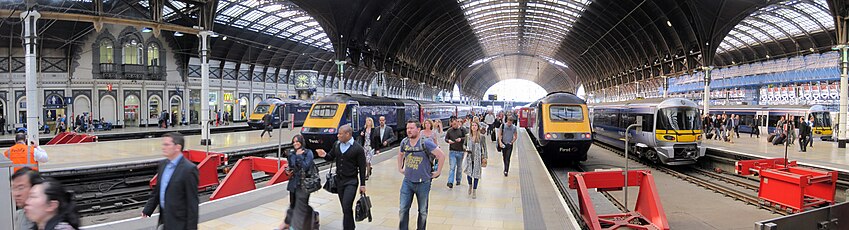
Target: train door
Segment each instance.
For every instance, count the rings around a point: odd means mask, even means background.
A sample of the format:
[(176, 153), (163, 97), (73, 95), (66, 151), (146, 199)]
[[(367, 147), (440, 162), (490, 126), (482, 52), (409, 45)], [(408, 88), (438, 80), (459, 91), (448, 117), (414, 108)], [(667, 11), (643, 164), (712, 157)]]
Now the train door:
[[(406, 123), (405, 108), (403, 107), (401, 107), (396, 110), (396, 130), (399, 129), (401, 129), (402, 125), (405, 125)], [(406, 132), (401, 132), (399, 136), (406, 136)]]

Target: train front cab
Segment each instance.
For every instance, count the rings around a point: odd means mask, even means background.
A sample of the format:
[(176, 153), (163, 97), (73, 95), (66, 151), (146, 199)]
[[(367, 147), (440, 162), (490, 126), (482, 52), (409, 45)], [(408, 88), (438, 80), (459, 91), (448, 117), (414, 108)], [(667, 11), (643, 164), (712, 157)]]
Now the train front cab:
[(542, 128), (537, 130), (538, 141), (543, 151), (544, 157), (570, 161), (587, 161), (587, 153), (592, 143), (592, 136), (587, 106), (584, 104), (541, 104), (536, 116), (526, 115), (526, 117), (536, 117), (541, 124)]
[[(654, 127), (654, 140), (656, 144), (657, 159), (649, 153), (644, 155), (653, 160), (658, 160), (662, 163), (668, 165), (684, 165), (696, 163), (699, 158), (705, 155), (705, 149), (701, 144), (702, 140), (701, 121), (700, 111), (695, 107), (663, 107), (659, 106), (656, 115)], [(638, 146), (638, 151), (642, 153), (647, 150), (640, 150)]]
[(349, 106), (345, 103), (315, 103), (310, 110), (301, 130), (301, 133), (304, 137), (306, 142), (306, 147), (310, 149), (323, 149), (327, 151), (331, 150), (333, 144), (338, 139), (337, 137), (338, 129), (348, 110)]
[(824, 107), (820, 105), (814, 105), (809, 110), (809, 116), (814, 116), (814, 123), (812, 132), (815, 137), (819, 137), (822, 139), (826, 139), (830, 138), (833, 134), (832, 125), (831, 115), (829, 110)]
[(266, 126), (262, 118), (267, 114), (272, 114), (272, 126), (277, 127), (279, 123), (280, 112), (279, 107), (285, 107), (283, 103), (270, 103), (268, 99), (259, 103), (251, 114), (247, 123), (251, 128), (256, 129), (262, 129)]

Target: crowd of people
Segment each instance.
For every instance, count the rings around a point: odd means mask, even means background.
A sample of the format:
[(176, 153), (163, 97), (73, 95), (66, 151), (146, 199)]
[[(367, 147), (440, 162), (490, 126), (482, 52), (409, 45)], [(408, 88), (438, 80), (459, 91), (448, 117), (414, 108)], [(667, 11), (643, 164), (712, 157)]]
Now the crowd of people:
[[(512, 149), (517, 137), (514, 115), (489, 113), (483, 116), (451, 117), (449, 129), (443, 129), (441, 120), (428, 120), (423, 124), (416, 120), (406, 121), (406, 137), (402, 140), (397, 159), (397, 171), (404, 176), (400, 190), (399, 229), (408, 229), (410, 210), (414, 197), (418, 204), (417, 229), (426, 229), (428, 202), (433, 180), (439, 178), (445, 166), (449, 167), (447, 185), (450, 190), (462, 184), (464, 174), (469, 187), (467, 196), (476, 200), (476, 192), (482, 178), (482, 172), (489, 162), (488, 142), (493, 143), (502, 154), (504, 165), (503, 175), (508, 176)], [(325, 184), (325, 189), (337, 194), (343, 214), (343, 229), (355, 229), (355, 219), (354, 201), (358, 194), (366, 195), (366, 183), (372, 171), (372, 158), (397, 140), (393, 128), (387, 125), (385, 117), (379, 117), (377, 126), (371, 118), (366, 119), (365, 129), (356, 137), (350, 125), (340, 126), (337, 136), (338, 140), (329, 151), (320, 149), (312, 150), (305, 148), (305, 139), (299, 133), (292, 138), (292, 149), (288, 152), (286, 172), (289, 176), (288, 190), (290, 203), (279, 229), (311, 229), (313, 222), (313, 211), (309, 204), (310, 193), (317, 190), (307, 180), (317, 174), (313, 157), (317, 156), (335, 163), (332, 189)], [(5, 152), (5, 156), (13, 160), (15, 171), (11, 178), (13, 198), (18, 209), (14, 217), (15, 229), (57, 230), (79, 229), (80, 217), (76, 211), (72, 193), (68, 191), (56, 180), (43, 177), (38, 173), (38, 163), (48, 162), (47, 154), (33, 142), (27, 145), (26, 135), (20, 132), (16, 137), (17, 144)], [(184, 158), (185, 138), (179, 133), (173, 132), (162, 136), (161, 148), (164, 158), (159, 163), (157, 171), (158, 179), (154, 185), (149, 199), (141, 212), (141, 218), (148, 218), (158, 209), (157, 229), (198, 229), (199, 200), (198, 193), (198, 171), (195, 164)], [(439, 146), (440, 139), (450, 146), (447, 155)]]
[[(766, 117), (759, 115), (753, 117), (747, 121), (741, 121), (740, 116), (732, 114), (716, 114), (715, 116), (703, 115), (703, 124), (702, 131), (705, 135), (706, 139), (721, 140), (726, 142), (733, 143), (733, 138), (740, 138), (739, 131), (740, 125), (747, 125), (751, 128), (750, 137), (755, 137), (760, 138), (761, 129), (761, 125)], [(799, 151), (806, 152), (808, 146), (813, 147), (813, 136), (814, 116), (803, 117), (799, 117), (797, 122), (793, 116), (789, 115), (780, 116), (774, 127), (777, 127), (773, 133), (769, 133), (767, 141), (775, 145), (785, 144), (790, 145), (795, 145), (795, 140), (799, 139)]]

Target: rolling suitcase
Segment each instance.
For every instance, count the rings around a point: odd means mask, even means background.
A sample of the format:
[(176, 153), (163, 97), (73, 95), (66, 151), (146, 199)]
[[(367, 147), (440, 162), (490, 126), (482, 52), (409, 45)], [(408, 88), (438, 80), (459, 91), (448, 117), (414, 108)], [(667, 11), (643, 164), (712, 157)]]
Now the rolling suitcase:
[(770, 134), (767, 140), (769, 142), (773, 142), (774, 139), (776, 135), (774, 134)]
[(712, 139), (713, 139), (714, 135), (714, 133), (710, 132), (706, 134), (705, 133), (705, 138), (709, 140)]

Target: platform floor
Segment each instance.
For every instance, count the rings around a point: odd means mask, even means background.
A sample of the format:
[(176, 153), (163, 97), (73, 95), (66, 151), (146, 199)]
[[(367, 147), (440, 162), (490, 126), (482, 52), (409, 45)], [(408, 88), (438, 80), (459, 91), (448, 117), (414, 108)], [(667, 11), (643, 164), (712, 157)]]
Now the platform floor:
[[(844, 171), (849, 171), (849, 148), (839, 149), (836, 142), (821, 141), (819, 138), (815, 138), (813, 147), (808, 147), (807, 152), (801, 152), (798, 139), (791, 145), (787, 147), (788, 159), (804, 164), (831, 170)], [(752, 137), (748, 134), (741, 133), (739, 138), (734, 138), (732, 143), (725, 142), (718, 140), (704, 140), (703, 144), (707, 147), (719, 150), (726, 151), (742, 155), (752, 156), (760, 158), (784, 158), (784, 145), (773, 145), (767, 141), (767, 136), (762, 134), (760, 138)]]
[[(117, 164), (151, 160), (161, 158), (161, 138), (141, 139), (62, 145), (48, 145), (42, 146), (49, 156), (49, 162), (40, 164), (41, 171), (52, 171), (66, 169), (97, 166), (107, 164)], [(259, 138), (261, 131), (252, 131), (210, 134), (213, 145), (208, 149), (212, 152), (239, 148), (247, 148), (278, 143), (278, 130), (275, 130), (274, 137), (270, 139), (267, 135), (263, 138)], [(205, 146), (200, 145), (200, 135), (186, 136), (186, 149), (206, 150)], [(283, 129), (282, 144), (290, 143), (292, 136), (301, 130), (295, 129), (291, 131)], [(4, 151), (9, 148), (2, 148), (0, 151)]]
[[(450, 189), (446, 186), (448, 169), (444, 168), (442, 176), (434, 181), (430, 195), (427, 229), (576, 229), (578, 225), (562, 199), (556, 199), (560, 196), (526, 134), (522, 132), (512, 158), (511, 173), (507, 178), (502, 175), (503, 167), (501, 154), (496, 152), (493, 144), (489, 144), (489, 166), (483, 170), (476, 200), (467, 195), (468, 185), (464, 179), (461, 186)], [(384, 160), (373, 166), (373, 175), (366, 184), (373, 203), (372, 215), (375, 219), (371, 222), (358, 222), (357, 227), (361, 229), (398, 229), (399, 217), (399, 190), (403, 177), (396, 169), (397, 148), (375, 157), (375, 161)], [(201, 223), (199, 227), (203, 229), (274, 229), (282, 222), (290, 199), (287, 197), (250, 209)], [(311, 194), (310, 205), (320, 212), (321, 229), (342, 229), (342, 214), (337, 195), (322, 191)], [(410, 215), (410, 229), (415, 229), (417, 204), (413, 202)], [(443, 143), (440, 148), (447, 149), (447, 145)]]

